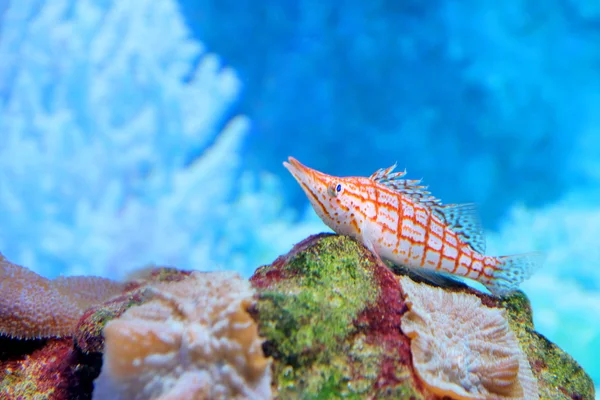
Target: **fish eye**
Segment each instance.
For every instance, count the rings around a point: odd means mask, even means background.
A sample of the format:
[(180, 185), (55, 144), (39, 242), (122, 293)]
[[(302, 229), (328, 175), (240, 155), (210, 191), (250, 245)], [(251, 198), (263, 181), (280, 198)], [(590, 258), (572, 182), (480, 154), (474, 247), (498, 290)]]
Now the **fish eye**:
[(327, 189), (330, 196), (335, 197), (342, 191), (342, 185), (334, 182), (330, 184)]

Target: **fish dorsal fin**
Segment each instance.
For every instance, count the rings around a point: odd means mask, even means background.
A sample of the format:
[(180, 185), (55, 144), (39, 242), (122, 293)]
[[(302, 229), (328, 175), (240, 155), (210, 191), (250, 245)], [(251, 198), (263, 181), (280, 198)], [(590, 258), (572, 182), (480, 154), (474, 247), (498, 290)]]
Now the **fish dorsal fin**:
[(391, 189), (401, 193), (420, 203), (429, 207), (441, 206), (441, 201), (433, 196), (427, 190), (428, 186), (420, 185), (421, 180), (414, 180), (400, 179), (406, 174), (406, 170), (399, 172), (393, 172), (396, 167), (396, 163), (390, 167), (386, 168), (382, 168), (378, 170), (368, 178), (372, 180), (388, 187)]
[(483, 233), (483, 229), (477, 211), (477, 206), (473, 203), (466, 203), (464, 204), (457, 204), (441, 205), (433, 208), (434, 213), (444, 220), (447, 226), (459, 236), (462, 241), (470, 245), (471, 248), (481, 254), (485, 253), (485, 239)]

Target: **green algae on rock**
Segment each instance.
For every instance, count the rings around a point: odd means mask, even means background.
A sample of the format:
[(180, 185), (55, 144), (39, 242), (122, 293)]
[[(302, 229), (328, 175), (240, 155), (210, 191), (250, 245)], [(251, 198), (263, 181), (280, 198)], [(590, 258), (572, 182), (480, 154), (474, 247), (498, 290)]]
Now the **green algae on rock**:
[[(415, 373), (410, 352), (410, 339), (402, 333), (401, 318), (408, 309), (401, 291), (398, 277), (387, 268), (378, 264), (370, 252), (348, 237), (322, 234), (312, 236), (295, 246), (290, 253), (278, 258), (273, 264), (259, 268), (251, 279), (258, 293), (256, 305), (252, 311), (259, 324), (261, 335), (266, 338), (265, 353), (273, 357), (273, 388), (278, 398), (386, 398), (433, 399), (438, 398), (426, 388)], [(531, 307), (525, 295), (521, 291), (503, 299), (487, 295), (455, 281), (443, 289), (477, 296), (485, 306), (505, 309), (508, 322), (528, 360), (538, 384), (540, 399), (594, 399), (594, 389), (591, 379), (573, 359), (534, 330)], [(424, 281), (403, 268), (393, 268), (397, 274), (408, 275), (416, 281)]]
[(388, 269), (378, 265), (372, 255), (362, 246), (347, 237), (334, 235), (315, 235), (300, 243), (288, 254), (277, 259), (272, 265), (259, 268), (251, 279), (259, 294), (257, 304), (253, 312), (259, 323), (261, 336), (266, 337), (265, 352), (274, 358), (274, 388), (279, 398), (362, 398), (366, 396), (381, 398), (423, 398), (415, 388), (420, 387), (409, 367), (408, 339), (401, 334), (399, 327), (403, 306), (395, 277)]
[(528, 298), (521, 292), (517, 292), (511, 296), (503, 299), (498, 304), (507, 310), (509, 322), (530, 362), (534, 374), (540, 384), (540, 398), (547, 399), (595, 399), (595, 392), (593, 382), (590, 377), (572, 357), (535, 330), (532, 321), (532, 310)]

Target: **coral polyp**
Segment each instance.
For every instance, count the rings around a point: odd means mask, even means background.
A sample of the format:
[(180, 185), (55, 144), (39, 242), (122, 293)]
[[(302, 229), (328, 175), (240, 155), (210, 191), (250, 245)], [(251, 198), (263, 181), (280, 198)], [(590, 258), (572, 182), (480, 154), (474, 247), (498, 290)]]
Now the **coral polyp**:
[(409, 277), (404, 276), (399, 279), (409, 310), (402, 318), (402, 330), (411, 340), (412, 358), (416, 372), (428, 388), (437, 395), (460, 399), (496, 398), (501, 399), (539, 399), (537, 382), (533, 375), (527, 358), (521, 349), (517, 339), (511, 330), (504, 310), (485, 306), (476, 295), (458, 292), (451, 292), (424, 284), (416, 283)]
[(93, 305), (101, 303), (122, 291), (124, 286), (120, 283), (108, 279), (97, 277), (61, 277), (51, 280), (39, 275), (28, 269), (10, 262), (0, 254), (0, 334), (16, 338), (30, 339), (39, 338), (72, 336), (77, 323), (86, 309)]

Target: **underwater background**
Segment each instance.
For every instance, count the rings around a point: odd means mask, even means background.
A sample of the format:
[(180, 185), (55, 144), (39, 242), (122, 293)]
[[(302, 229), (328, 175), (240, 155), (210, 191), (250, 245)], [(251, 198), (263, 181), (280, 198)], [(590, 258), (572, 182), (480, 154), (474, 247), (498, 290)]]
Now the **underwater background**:
[(290, 154), (309, 166), (334, 175), (368, 175), (395, 162), (413, 179), (421, 178), (444, 203), (477, 202), (487, 234), (488, 254), (500, 255), (543, 250), (546, 264), (522, 287), (532, 301), (536, 329), (571, 354), (600, 384), (600, 47), (600, 3), (589, 0), (524, 0), (509, 2), (464, 0), (404, 1), (243, 0), (0, 0), (0, 250), (7, 258), (46, 276), (92, 274), (121, 279), (138, 267), (157, 263), (204, 270), (238, 270), (245, 278), (308, 235), (328, 230), (311, 209), (302, 191), (281, 164)]

